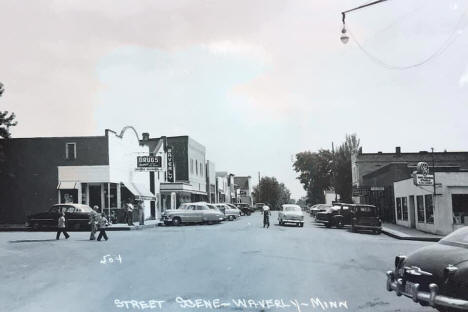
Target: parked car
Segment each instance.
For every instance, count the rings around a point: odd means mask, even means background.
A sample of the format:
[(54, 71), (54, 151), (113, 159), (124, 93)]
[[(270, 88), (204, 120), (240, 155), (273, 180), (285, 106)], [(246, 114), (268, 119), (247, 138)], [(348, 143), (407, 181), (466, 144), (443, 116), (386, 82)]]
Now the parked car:
[(213, 204), (213, 206), (217, 208), (219, 210), (225, 215), (225, 219), (232, 221), (239, 217), (240, 215), (240, 211), (237, 207), (222, 203), (217, 203), (219, 204)]
[(167, 210), (162, 213), (162, 221), (167, 225), (171, 224), (174, 225), (180, 225), (184, 223), (218, 223), (224, 220), (224, 214), (217, 209), (210, 208), (207, 203), (185, 203), (180, 205), (178, 209), (171, 210)]
[(293, 204), (284, 204), (282, 205), (282, 209), (279, 213), (278, 216), (278, 220), (280, 225), (283, 225), (287, 223), (293, 223), (297, 225), (298, 226), (303, 227), (304, 225), (304, 215), (300, 206)]
[(395, 259), (395, 270), (387, 272), (387, 281), (386, 285), (388, 291), (395, 291), (397, 296), (403, 295), (410, 298), (424, 306), (431, 306), (441, 311), (468, 311), (468, 227), (463, 227), (448, 235), (437, 243), (421, 248), (408, 256), (397, 256)]
[(327, 210), (327, 209), (331, 207), (331, 205), (325, 204), (317, 204), (310, 207), (309, 212), (312, 217), (315, 217), (318, 212), (323, 212)]
[(254, 206), (255, 211), (262, 211), (263, 207), (265, 204), (266, 203), (256, 203)]
[(373, 205), (356, 204), (350, 206), (353, 216), (351, 222), (352, 231), (355, 232), (363, 230), (367, 231), (371, 231), (377, 234), (380, 234), (382, 229), (382, 221), (379, 216), (378, 209), (377, 207)]
[(254, 213), (254, 209), (249, 206), (249, 204), (245, 203), (238, 203), (234, 205), (230, 204), (228, 204), (229, 206), (238, 208), (240, 210), (241, 214), (241, 215), (245, 215), (250, 216), (253, 211)]
[(353, 204), (337, 203), (325, 211), (316, 213), (316, 222), (324, 224), (325, 226), (329, 228), (336, 225), (337, 228), (341, 228), (345, 225), (350, 225), (353, 216), (352, 211), (349, 207)]
[(67, 228), (75, 230), (86, 229), (90, 229), (89, 220), (89, 216), (92, 210), (88, 205), (71, 203), (65, 204), (57, 204), (52, 206), (47, 212), (43, 212), (30, 215), (27, 218), (26, 226), (36, 230), (43, 228), (57, 228), (58, 218), (64, 211), (67, 224)]

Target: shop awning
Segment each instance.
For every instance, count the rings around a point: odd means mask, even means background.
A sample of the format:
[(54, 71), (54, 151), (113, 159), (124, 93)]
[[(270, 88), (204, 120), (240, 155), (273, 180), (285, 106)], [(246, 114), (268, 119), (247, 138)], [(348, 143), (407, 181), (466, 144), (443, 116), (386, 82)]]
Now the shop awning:
[(79, 182), (71, 181), (60, 181), (58, 184), (57, 189), (77, 189), (78, 187)]
[(156, 200), (156, 197), (150, 191), (146, 186), (140, 183), (130, 182), (123, 182), (123, 183), (128, 190), (134, 195), (136, 199), (147, 200)]

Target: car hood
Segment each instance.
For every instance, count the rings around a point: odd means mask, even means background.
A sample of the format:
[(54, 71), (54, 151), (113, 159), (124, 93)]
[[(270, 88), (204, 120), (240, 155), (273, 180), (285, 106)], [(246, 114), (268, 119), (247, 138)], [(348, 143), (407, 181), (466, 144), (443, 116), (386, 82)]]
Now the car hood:
[(444, 268), (450, 264), (456, 266), (464, 262), (468, 262), (468, 249), (466, 248), (453, 246), (442, 243), (438, 243), (421, 248), (409, 255), (404, 264), (405, 267), (417, 266), (422, 270), (433, 274), (436, 279), (443, 279), (443, 274)]

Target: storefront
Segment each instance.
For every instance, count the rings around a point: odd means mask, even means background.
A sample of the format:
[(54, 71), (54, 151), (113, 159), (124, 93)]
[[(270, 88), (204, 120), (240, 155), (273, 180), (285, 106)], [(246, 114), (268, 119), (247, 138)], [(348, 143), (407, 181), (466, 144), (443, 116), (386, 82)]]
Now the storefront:
[(395, 216), (397, 224), (427, 232), (442, 235), (446, 235), (459, 228), (468, 225), (468, 172), (435, 172), (435, 180), (436, 188), (430, 185), (426, 186), (416, 185), (413, 178), (407, 179), (394, 183)]

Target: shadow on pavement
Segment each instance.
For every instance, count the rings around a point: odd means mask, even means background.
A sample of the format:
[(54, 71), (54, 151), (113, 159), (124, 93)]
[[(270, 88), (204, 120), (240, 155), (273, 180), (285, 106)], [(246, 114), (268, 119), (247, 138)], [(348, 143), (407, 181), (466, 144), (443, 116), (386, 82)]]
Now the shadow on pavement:
[(21, 243), (38, 242), (43, 242), (52, 241), (56, 241), (56, 239), (41, 239), (43, 240), (37, 239), (39, 240), (22, 240), (8, 241), (11, 243)]

